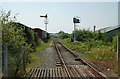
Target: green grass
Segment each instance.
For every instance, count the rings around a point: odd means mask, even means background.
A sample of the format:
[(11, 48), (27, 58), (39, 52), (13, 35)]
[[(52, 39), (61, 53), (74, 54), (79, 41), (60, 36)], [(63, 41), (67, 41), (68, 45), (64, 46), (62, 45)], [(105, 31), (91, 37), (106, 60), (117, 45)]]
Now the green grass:
[(36, 51), (44, 51), (48, 46), (49, 48), (48, 42), (47, 44), (43, 42), (41, 42), (41, 46), (38, 46), (36, 49)]
[(52, 39), (49, 39), (47, 43), (46, 43), (42, 41), (41, 40), (41, 45), (37, 47), (36, 46), (36, 51), (45, 51), (46, 48), (51, 47), (49, 46), (52, 41), (54, 38), (50, 38)]
[[(89, 61), (94, 62), (106, 62), (105, 64), (108, 65), (110, 61), (112, 63), (108, 66), (112, 67), (112, 71), (116, 73), (117, 73), (118, 69), (117, 71), (117, 59), (116, 61), (117, 57), (116, 59), (117, 53), (113, 47), (112, 44), (108, 44), (108, 45), (101, 44), (101, 40), (100, 43), (98, 40), (97, 43), (95, 41), (91, 42), (75, 42), (77, 43), (70, 42), (72, 41), (68, 38), (66, 39), (59, 39), (61, 42), (73, 51), (76, 51), (74, 52), (83, 56), (85, 57), (83, 58), (87, 58)], [(109, 61), (107, 62), (105, 61)]]
[(40, 42), (40, 46), (36, 47), (36, 52), (35, 52), (28, 54), (28, 58), (29, 62), (27, 66), (27, 75), (29, 73), (29, 69), (33, 68), (42, 67), (44, 66), (40, 63), (45, 63), (43, 62), (47, 59), (46, 58), (37, 56), (38, 55), (37, 52), (44, 51), (47, 49), (45, 48), (49, 48), (51, 43), (53, 39), (52, 37), (51, 39), (49, 39), (47, 43), (46, 43), (42, 41)]
[(114, 50), (112, 46), (108, 46), (102, 45), (98, 47), (96, 46), (98, 45), (94, 46), (88, 44), (90, 43), (84, 42), (75, 42), (77, 43), (70, 42), (70, 39), (66, 39), (62, 40), (59, 40), (69, 48), (74, 51), (78, 53), (84, 54), (87, 58), (94, 60), (100, 61), (108, 59), (112, 59), (116, 58), (117, 54), (115, 50)]
[(27, 68), (29, 69), (33, 68), (42, 67), (42, 65), (38, 64), (44, 62), (45, 60), (45, 58), (37, 56), (37, 53), (31, 53), (29, 54), (30, 60), (30, 65), (29, 63)]

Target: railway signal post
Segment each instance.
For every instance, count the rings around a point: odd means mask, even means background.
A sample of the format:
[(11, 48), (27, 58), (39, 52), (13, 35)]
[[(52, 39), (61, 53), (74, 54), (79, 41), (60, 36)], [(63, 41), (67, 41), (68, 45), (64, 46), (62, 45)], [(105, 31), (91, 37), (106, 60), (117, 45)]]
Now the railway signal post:
[(76, 32), (75, 34), (76, 27), (76, 23), (80, 23), (80, 17), (76, 17), (78, 16), (74, 17), (73, 17), (74, 29), (74, 42), (76, 42)]
[(48, 20), (47, 16), (48, 18), (47, 14), (44, 16), (39, 16), (46, 19), (44, 20), (45, 26), (45, 40), (47, 40), (47, 28)]

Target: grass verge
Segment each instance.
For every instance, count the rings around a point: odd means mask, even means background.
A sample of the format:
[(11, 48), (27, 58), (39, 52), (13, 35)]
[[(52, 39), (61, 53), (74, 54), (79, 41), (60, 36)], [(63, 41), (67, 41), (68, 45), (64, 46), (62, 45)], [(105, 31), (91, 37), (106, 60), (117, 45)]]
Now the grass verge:
[(40, 63), (44, 63), (46, 59), (46, 58), (38, 56), (38, 52), (43, 51), (45, 51), (47, 47), (48, 48), (49, 48), (51, 41), (52, 43), (53, 38), (52, 38), (50, 39), (49, 39), (47, 43), (46, 43), (42, 41), (39, 43), (41, 43), (39, 47), (38, 45), (36, 48), (36, 52), (30, 53), (28, 56), (29, 64), (28, 62), (27, 71), (27, 76), (29, 73), (29, 69), (33, 68), (42, 67), (44, 66)]
[[(97, 64), (97, 65), (99, 67), (106, 67), (101, 69), (105, 70), (109, 70), (117, 74), (118, 72), (118, 64), (116, 58), (117, 60), (117, 53), (111, 45), (109, 46), (105, 45), (101, 45), (97, 46), (97, 44), (90, 42), (92, 43), (88, 42), (75, 42), (77, 43), (70, 42), (72, 41), (68, 38), (69, 39), (59, 39), (61, 42), (73, 51), (74, 51), (78, 54), (84, 56), (84, 58), (86, 58), (95, 64)], [(102, 64), (100, 65), (98, 65), (98, 64)], [(96, 45), (93, 45), (94, 44)], [(103, 65), (105, 66), (102, 66)]]

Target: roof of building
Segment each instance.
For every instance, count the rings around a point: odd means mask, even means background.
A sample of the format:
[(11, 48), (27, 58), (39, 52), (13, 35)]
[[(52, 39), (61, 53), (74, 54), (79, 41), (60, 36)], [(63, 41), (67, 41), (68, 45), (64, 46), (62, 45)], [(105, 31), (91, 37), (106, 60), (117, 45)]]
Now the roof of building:
[(24, 24), (19, 22), (15, 22), (15, 23), (25, 27), (27, 27), (34, 30), (38, 30), (45, 31), (43, 29), (37, 28), (33, 28), (28, 26)]
[(33, 28), (33, 30), (38, 30), (45, 31), (39, 28)]
[(95, 31), (98, 32), (100, 31), (102, 33), (108, 32), (118, 28), (120, 28), (120, 25), (116, 26), (108, 27), (97, 30)]

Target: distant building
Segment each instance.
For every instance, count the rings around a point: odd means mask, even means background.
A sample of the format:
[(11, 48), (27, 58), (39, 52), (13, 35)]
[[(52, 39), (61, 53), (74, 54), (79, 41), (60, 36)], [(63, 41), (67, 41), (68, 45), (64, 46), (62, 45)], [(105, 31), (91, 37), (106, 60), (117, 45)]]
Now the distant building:
[[(21, 23), (15, 22), (13, 23), (17, 24), (18, 28), (23, 28), (25, 33), (26, 33), (26, 37), (30, 38), (29, 34), (27, 33), (31, 30), (33, 30), (36, 35), (41, 39), (44, 40), (45, 38), (45, 31), (39, 28), (32, 28), (25, 25)], [(47, 39), (51, 38), (49, 37), (49, 33), (47, 33)], [(29, 39), (26, 40), (29, 41)]]
[(105, 33), (106, 33), (106, 36), (108, 41), (112, 41), (114, 36), (115, 36), (120, 33), (120, 25), (116, 26), (115, 26), (103, 28), (96, 31), (96, 32)]
[[(35, 33), (36, 33), (38, 37), (42, 39), (44, 41), (46, 39), (45, 36), (46, 31), (43, 30), (39, 28), (35, 28), (33, 29)], [(47, 34), (47, 39), (51, 38), (50, 37), (48, 31)]]
[(35, 28), (33, 29), (36, 34), (37, 34), (39, 38), (43, 39), (44, 38), (44, 34), (45, 34), (43, 30), (38, 28)]
[(59, 34), (57, 33), (50, 33), (50, 36), (57, 37), (59, 37)]

